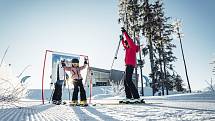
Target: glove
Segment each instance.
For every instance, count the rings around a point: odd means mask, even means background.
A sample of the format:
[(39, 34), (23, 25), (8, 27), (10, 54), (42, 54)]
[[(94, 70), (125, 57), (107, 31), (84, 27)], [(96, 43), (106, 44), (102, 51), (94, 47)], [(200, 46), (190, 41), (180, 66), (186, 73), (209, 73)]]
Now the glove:
[(124, 39), (122, 35), (120, 35), (120, 40), (124, 40)]
[(65, 61), (65, 59), (60, 61), (62, 62), (61, 63), (62, 67), (66, 66)]
[(88, 64), (87, 59), (86, 57), (84, 60), (84, 64)]
[(88, 64), (88, 63), (85, 59), (84, 64)]
[(123, 32), (127, 32), (126, 31), (124, 27), (121, 27), (121, 31)]
[(64, 67), (66, 66), (65, 62), (61, 62), (63, 68)]

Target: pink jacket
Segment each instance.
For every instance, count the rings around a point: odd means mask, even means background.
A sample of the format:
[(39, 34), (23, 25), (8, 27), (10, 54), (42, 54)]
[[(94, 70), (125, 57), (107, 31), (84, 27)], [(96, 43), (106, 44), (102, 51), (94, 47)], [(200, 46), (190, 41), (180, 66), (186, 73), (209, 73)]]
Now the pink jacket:
[(86, 68), (87, 64), (82, 65), (84, 66), (78, 67), (64, 67), (66, 71), (70, 71), (70, 72), (72, 76), (73, 81), (74, 80), (79, 79), (83, 79), (81, 75), (80, 71)]
[(125, 64), (127, 65), (131, 65), (135, 67), (136, 65), (136, 54), (140, 49), (140, 47), (135, 44), (134, 43), (132, 39), (131, 39), (127, 33), (128, 32), (123, 32), (123, 33), (125, 36), (129, 46), (129, 47), (128, 49), (125, 45), (125, 41), (123, 40), (122, 39), (122, 43), (126, 51), (125, 60)]

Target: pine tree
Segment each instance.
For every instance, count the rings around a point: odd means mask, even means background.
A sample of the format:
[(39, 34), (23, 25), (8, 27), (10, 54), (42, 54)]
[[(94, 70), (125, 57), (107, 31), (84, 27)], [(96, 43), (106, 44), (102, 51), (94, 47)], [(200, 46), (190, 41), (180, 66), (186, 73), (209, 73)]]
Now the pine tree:
[(175, 79), (174, 87), (176, 91), (181, 92), (185, 91), (185, 89), (183, 87), (183, 81), (180, 75), (177, 75)]
[(172, 50), (176, 47), (172, 42), (173, 39), (171, 37), (173, 30), (173, 28), (171, 24), (169, 23), (170, 17), (166, 17), (164, 16), (163, 7), (163, 3), (159, 0), (158, 0), (153, 4), (149, 5), (152, 6), (151, 9), (152, 16), (151, 17), (151, 23), (154, 25), (150, 25), (150, 29), (153, 30), (153, 33), (150, 33), (151, 39), (151, 49), (149, 48), (147, 48), (153, 52), (150, 53), (152, 58), (153, 57), (154, 64), (152, 63), (150, 64), (155, 66), (153, 66), (153, 70), (151, 74), (152, 75), (154, 75), (154, 84), (157, 89), (155, 90), (161, 89), (162, 91), (163, 96), (164, 94), (164, 90), (165, 88), (168, 95), (168, 90), (172, 90), (174, 78), (173, 80), (171, 73), (173, 73), (175, 71), (173, 67), (173, 62), (176, 61), (176, 57), (173, 54)]
[(152, 84), (151, 84), (153, 96), (155, 94), (159, 87), (157, 78), (156, 77), (156, 71), (157, 69), (156, 64), (154, 59), (155, 57), (154, 49), (152, 40), (155, 33), (154, 29), (156, 28), (154, 27), (155, 23), (153, 17), (154, 19), (153, 7), (149, 2), (148, 0), (144, 0), (144, 1), (140, 8), (141, 13), (139, 18), (141, 25), (142, 33), (147, 39), (147, 43), (148, 41), (146, 48), (142, 50), (144, 54), (149, 53), (149, 57), (151, 65), (151, 72), (150, 76), (152, 80)]

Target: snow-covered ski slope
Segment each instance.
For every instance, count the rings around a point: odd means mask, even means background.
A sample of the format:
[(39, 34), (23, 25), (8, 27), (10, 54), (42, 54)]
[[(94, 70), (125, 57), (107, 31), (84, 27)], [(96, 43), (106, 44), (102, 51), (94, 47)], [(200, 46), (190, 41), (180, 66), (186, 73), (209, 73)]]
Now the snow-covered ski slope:
[[(19, 121), (68, 121), (66, 120), (75, 121), (110, 121), (121, 120), (126, 121), (124, 120), (131, 121), (129, 120), (136, 121), (196, 121), (215, 121), (215, 93), (194, 93), (192, 94), (184, 94), (176, 95), (161, 97), (144, 97), (147, 104), (143, 105), (101, 105), (97, 104), (95, 107), (91, 105), (87, 107), (71, 107), (64, 105), (53, 105), (46, 102), (43, 106), (40, 101), (30, 100), (22, 100), (18, 103), (12, 103), (3, 104), (1, 101), (0, 108), (0, 120), (3, 121), (12, 121), (10, 120)], [(102, 103), (107, 102), (111, 102), (116, 101), (117, 98), (111, 97), (112, 98), (107, 98), (96, 100), (92, 100), (92, 102)]]

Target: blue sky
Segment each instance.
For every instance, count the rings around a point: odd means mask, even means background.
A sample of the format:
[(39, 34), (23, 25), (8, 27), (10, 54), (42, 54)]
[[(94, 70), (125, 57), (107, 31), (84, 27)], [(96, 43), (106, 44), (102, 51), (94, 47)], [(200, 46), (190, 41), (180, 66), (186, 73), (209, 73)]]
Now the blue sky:
[[(118, 42), (120, 31), (120, 26), (117, 22), (118, 16), (118, 0), (60, 0), (0, 0), (0, 57), (2, 57), (7, 46), (10, 46), (5, 61), (7, 63), (11, 63), (13, 71), (18, 75), (26, 65), (33, 65), (23, 74), (28, 75), (32, 75), (30, 88), (40, 88), (44, 53), (46, 49), (61, 51), (69, 53), (82, 54), (89, 56), (91, 66), (107, 69), (110, 69), (112, 61)], [(215, 1), (213, 0), (198, 1), (194, 0), (164, 0), (166, 15), (169, 16), (182, 19), (183, 25), (182, 31), (185, 35), (183, 39), (184, 50), (188, 68), (188, 73), (190, 78), (191, 86), (194, 90), (205, 88), (207, 85), (204, 80), (209, 80), (212, 76), (209, 63), (215, 56), (215, 43), (213, 35), (215, 35), (215, 24), (213, 23), (215, 20), (214, 7)], [(174, 50), (178, 60), (175, 64), (176, 71), (182, 76), (186, 85), (186, 81), (183, 64), (178, 40), (174, 40), (178, 48)], [(121, 46), (118, 58), (114, 66), (115, 69), (124, 70), (124, 52)], [(51, 72), (49, 68), (51, 64), (51, 57), (49, 54), (47, 62), (48, 62), (45, 78), (47, 88), (50, 81), (49, 77)], [(144, 68), (145, 74), (149, 73), (151, 68), (147, 64)], [(148, 61), (148, 57), (146, 57), (146, 61)]]
[[(215, 19), (215, 15), (213, 12), (215, 9), (213, 5), (215, 4), (215, 1), (211, 0), (200, 1), (192, 0), (175, 0), (173, 1), (169, 0), (165, 0), (166, 12), (168, 16), (170, 16), (182, 19), (183, 25), (183, 26), (182, 30), (185, 35), (183, 39), (182, 39), (188, 68), (188, 72), (190, 79), (191, 83), (191, 87), (195, 88), (193, 89), (198, 89), (202, 87), (206, 86), (205, 81), (205, 80), (209, 80), (212, 76), (211, 69), (209, 64), (214, 57), (215, 47), (214, 48), (215, 43), (214, 39), (215, 31), (214, 32), (215, 25), (214, 23)], [(179, 45), (177, 44), (178, 47), (175, 52), (178, 58), (178, 60), (176, 64), (176, 68), (184, 78), (185, 80), (185, 76), (181, 55), (181, 53), (176, 53), (180, 51)]]

